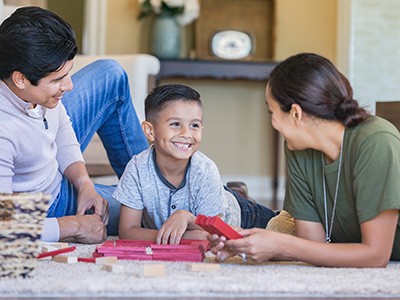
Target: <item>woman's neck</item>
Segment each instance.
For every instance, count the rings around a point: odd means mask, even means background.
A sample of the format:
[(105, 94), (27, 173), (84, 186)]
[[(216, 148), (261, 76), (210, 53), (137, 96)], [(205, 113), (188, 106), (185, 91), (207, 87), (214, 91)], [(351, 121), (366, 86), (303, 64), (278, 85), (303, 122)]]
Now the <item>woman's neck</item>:
[(329, 164), (336, 160), (339, 157), (344, 137), (345, 126), (343, 124), (336, 122), (325, 122), (321, 127), (316, 130), (317, 138), (317, 145), (316, 149), (321, 151), (324, 154), (326, 163)]

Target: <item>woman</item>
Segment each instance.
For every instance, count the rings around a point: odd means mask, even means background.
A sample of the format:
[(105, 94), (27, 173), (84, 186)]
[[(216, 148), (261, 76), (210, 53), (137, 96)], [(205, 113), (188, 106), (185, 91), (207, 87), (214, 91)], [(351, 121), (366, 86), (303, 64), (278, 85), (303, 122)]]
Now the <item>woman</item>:
[(334, 66), (330, 61), (316, 54), (304, 53), (290, 57), (278, 65), (272, 72), (266, 88), (266, 102), (272, 115), (272, 125), (285, 139), (285, 150), (288, 172), (288, 187), (285, 197), (284, 208), (295, 218), (296, 236), (260, 229), (239, 230), (244, 239), (226, 241), (225, 237), (211, 236), (212, 250), (219, 262), (233, 255), (240, 254), (258, 262), (270, 260), (295, 260), (321, 266), (344, 267), (385, 267), (389, 260), (400, 260), (400, 225), (399, 220), (400, 198), (400, 136), (398, 131), (393, 125), (381, 118), (369, 115), (353, 98), (352, 89), (348, 81)]

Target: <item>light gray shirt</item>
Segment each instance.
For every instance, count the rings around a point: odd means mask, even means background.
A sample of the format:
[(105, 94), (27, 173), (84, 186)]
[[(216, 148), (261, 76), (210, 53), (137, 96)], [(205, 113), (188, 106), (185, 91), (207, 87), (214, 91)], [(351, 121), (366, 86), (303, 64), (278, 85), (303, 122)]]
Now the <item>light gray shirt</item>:
[(151, 145), (148, 149), (133, 157), (126, 167), (125, 171), (113, 195), (118, 201), (130, 208), (143, 211), (142, 223), (145, 228), (160, 229), (163, 224), (171, 214), (178, 210), (185, 210), (190, 212), (194, 215), (202, 214), (208, 216), (222, 215), (223, 218), (235, 219), (234, 224), (230, 223), (236, 226), (240, 225), (240, 207), (235, 198), (231, 206), (232, 200), (223, 187), (218, 169), (215, 163), (198, 150), (191, 158), (186, 171), (185, 177), (180, 187), (176, 188), (163, 177), (156, 166), (154, 156), (154, 149)]
[[(54, 109), (40, 109), (30, 112), (31, 105), (15, 95), (4, 82), (0, 80), (0, 192), (6, 193), (29, 192), (41, 192), (51, 195), (50, 205), (59, 193), (63, 173), (68, 166), (77, 161), (83, 161), (83, 157), (69, 118), (63, 105), (59, 103)], [(51, 232), (58, 235), (58, 224), (55, 218), (46, 220), (42, 238), (52, 240), (59, 237), (45, 235)], [(44, 116), (46, 119), (48, 128), (45, 127)]]

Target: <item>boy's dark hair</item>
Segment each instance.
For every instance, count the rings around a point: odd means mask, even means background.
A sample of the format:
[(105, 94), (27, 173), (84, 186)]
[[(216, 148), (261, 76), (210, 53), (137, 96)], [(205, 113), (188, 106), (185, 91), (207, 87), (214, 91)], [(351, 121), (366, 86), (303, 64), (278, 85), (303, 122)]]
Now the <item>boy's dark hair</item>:
[(167, 105), (174, 101), (183, 101), (194, 102), (198, 103), (200, 107), (203, 107), (201, 102), (200, 95), (197, 91), (193, 89), (188, 86), (180, 84), (168, 84), (166, 85), (160, 86), (153, 89), (145, 99), (145, 114), (146, 120), (151, 121), (155, 119), (159, 112), (163, 111)]
[(68, 61), (74, 58), (77, 51), (77, 47), (75, 38), (75, 34), (70, 24), (52, 12), (38, 7), (30, 6), (32, 7), (23, 7), (18, 9), (0, 25), (0, 80), (8, 79), (14, 71), (20, 71), (33, 85), (37, 85), (40, 79), (59, 69)]

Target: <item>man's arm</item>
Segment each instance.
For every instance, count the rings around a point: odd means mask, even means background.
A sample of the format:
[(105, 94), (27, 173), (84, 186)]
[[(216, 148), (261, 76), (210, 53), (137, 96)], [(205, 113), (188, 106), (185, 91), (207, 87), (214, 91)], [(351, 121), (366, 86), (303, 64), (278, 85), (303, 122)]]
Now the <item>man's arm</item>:
[(99, 215), (104, 224), (107, 225), (108, 221), (109, 214), (108, 207), (108, 202), (99, 195), (95, 191), (93, 183), (90, 179), (85, 166), (83, 162), (75, 162), (66, 168), (64, 174), (73, 185), (74, 185), (78, 192), (77, 202), (78, 204), (77, 211), (77, 215), (83, 215), (87, 211), (93, 209), (94, 214)]
[[(57, 218), (60, 232), (60, 241), (67, 240), (84, 243), (98, 243), (105, 240), (107, 234), (105, 226), (107, 225), (109, 216), (108, 206), (108, 202), (95, 192), (94, 186), (90, 179), (85, 166), (83, 162), (78, 161), (67, 167), (64, 174), (67, 178), (74, 186), (78, 190), (77, 203), (77, 211), (75, 216), (68, 216)], [(84, 215), (88, 211), (92, 209), (94, 214)]]
[(105, 240), (107, 236), (107, 234), (105, 226), (98, 215), (76, 215), (74, 216), (68, 216), (57, 218), (60, 230), (60, 241), (68, 241), (82, 243), (99, 243)]

